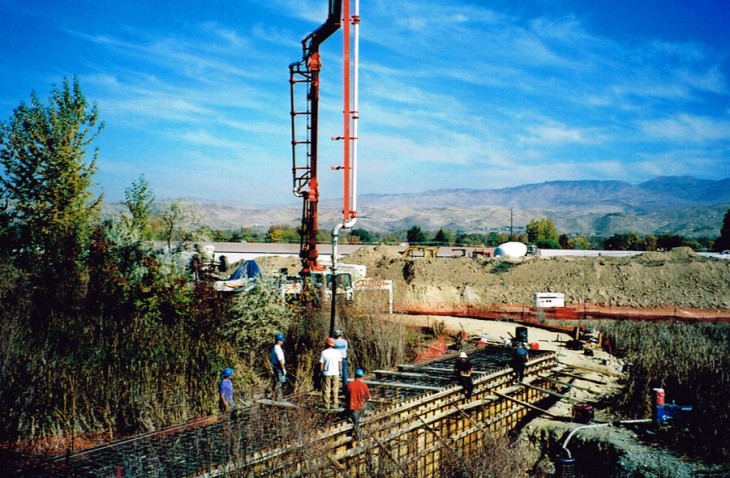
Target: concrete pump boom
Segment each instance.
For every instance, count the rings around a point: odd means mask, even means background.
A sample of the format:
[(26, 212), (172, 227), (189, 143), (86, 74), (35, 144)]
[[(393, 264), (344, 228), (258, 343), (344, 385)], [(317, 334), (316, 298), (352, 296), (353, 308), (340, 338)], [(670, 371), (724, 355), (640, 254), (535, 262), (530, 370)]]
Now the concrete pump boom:
[[(303, 204), (300, 245), (300, 256), (303, 266), (301, 274), (308, 275), (313, 271), (322, 270), (319, 264), (316, 239), (318, 231), (318, 204), (319, 200), (318, 177), (318, 128), (320, 72), (322, 65), (319, 50), (321, 44), (341, 27), (341, 18), (342, 0), (330, 0), (328, 16), (325, 22), (302, 40), (303, 52), (302, 59), (290, 65), (291, 109), (292, 129), (293, 189), (296, 196), (303, 198)], [(295, 85), (306, 84), (306, 108), (300, 110), (295, 101)], [(306, 139), (300, 140), (297, 136), (297, 121), (302, 114), (306, 119)], [(306, 161), (300, 165), (296, 154), (300, 145), (306, 146)]]
[[(301, 275), (306, 275), (325, 269), (319, 264), (317, 246), (319, 189), (318, 173), (319, 105), (320, 73), (322, 65), (319, 49), (321, 44), (342, 26), (344, 18), (344, 127), (344, 134), (333, 139), (344, 140), (344, 165), (333, 169), (344, 170), (344, 196), (343, 221), (333, 233), (335, 234), (342, 228), (350, 227), (355, 223), (354, 176), (353, 164), (356, 157), (353, 134), (356, 130), (357, 110), (351, 106), (350, 92), (352, 87), (350, 76), (350, 23), (356, 26), (359, 22), (358, 15), (350, 16), (349, 0), (345, 0), (343, 14), (343, 0), (330, 0), (328, 14), (326, 21), (302, 40), (303, 54), (301, 60), (289, 65), (290, 73), (291, 103), (293, 192), (303, 200), (300, 243)], [(298, 104), (295, 92), (301, 84), (306, 87), (306, 103)], [(301, 149), (306, 149), (305, 159), (301, 157)], [(354, 78), (356, 99), (357, 73)], [(357, 48), (354, 54), (357, 62)], [(305, 138), (300, 138), (298, 134), (303, 134)]]

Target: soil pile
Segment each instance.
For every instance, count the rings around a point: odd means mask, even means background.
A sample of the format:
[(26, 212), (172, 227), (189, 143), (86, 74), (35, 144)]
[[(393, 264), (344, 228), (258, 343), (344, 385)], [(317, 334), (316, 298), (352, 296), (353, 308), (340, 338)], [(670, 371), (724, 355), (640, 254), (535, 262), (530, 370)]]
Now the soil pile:
[(534, 304), (534, 292), (564, 292), (566, 304), (587, 303), (615, 306), (636, 307), (659, 307), (674, 306), (716, 309), (730, 309), (730, 261), (699, 256), (688, 248), (676, 248), (668, 252), (650, 252), (630, 257), (550, 257), (494, 258), (477, 260), (469, 258), (405, 258), (389, 247), (388, 246), (363, 247), (341, 262), (367, 265), (369, 277), (393, 280), (397, 304), (434, 303), (460, 305), (491, 304)]

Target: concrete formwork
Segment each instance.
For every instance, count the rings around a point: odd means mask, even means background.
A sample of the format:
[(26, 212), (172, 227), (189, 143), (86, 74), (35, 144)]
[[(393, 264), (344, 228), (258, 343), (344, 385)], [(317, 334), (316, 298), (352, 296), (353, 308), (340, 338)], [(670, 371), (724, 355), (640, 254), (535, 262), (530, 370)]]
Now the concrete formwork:
[[(434, 391), (426, 391), (421, 381), (423, 375), (453, 373), (452, 367), (444, 366), (444, 359), (401, 368), (410, 370), (399, 376), (398, 386), (386, 386), (380, 381), (370, 384), (375, 398), (379, 397), (380, 388), (420, 391), (417, 395), (389, 405), (377, 407), (362, 422), (362, 440), (357, 440), (352, 424), (344, 421), (322, 427), (304, 441), (292, 440), (285, 444), (259, 450), (254, 455), (229, 462), (189, 476), (207, 477), (218, 476), (332, 476), (369, 477), (377, 474), (381, 476), (440, 477), (441, 464), (452, 454), (479, 449), (487, 433), (504, 433), (515, 428), (534, 408), (534, 404), (549, 398), (552, 382), (537, 375), (548, 372), (558, 363), (552, 352), (543, 352), (528, 362), (526, 373), (531, 386), (514, 383), (511, 368), (502, 366), (492, 371), (480, 371), (478, 367), (473, 396), (467, 401), (459, 385), (445, 385)], [(471, 354), (478, 365), (480, 352)]]
[[(280, 477), (303, 476), (318, 477), (341, 476), (358, 477), (385, 476), (438, 477), (446, 461), (471, 449), (478, 449), (489, 432), (504, 433), (517, 427), (524, 418), (535, 411), (535, 404), (549, 398), (554, 382), (547, 377), (558, 362), (553, 352), (536, 351), (527, 364), (524, 383), (514, 383), (509, 363), (509, 348), (488, 347), (469, 352), (475, 371), (473, 396), (468, 401), (453, 380), (454, 355), (415, 364), (403, 364), (396, 370), (382, 370), (367, 376), (373, 397), (369, 403), (370, 410), (361, 423), (361, 440), (357, 439), (352, 424), (340, 414), (324, 412), (315, 405), (319, 400), (317, 393), (287, 397), (287, 402), (258, 401), (225, 417), (212, 417), (163, 431), (123, 440), (51, 460), (43, 470), (44, 476), (103, 477)], [(17, 476), (39, 476), (31, 472)]]

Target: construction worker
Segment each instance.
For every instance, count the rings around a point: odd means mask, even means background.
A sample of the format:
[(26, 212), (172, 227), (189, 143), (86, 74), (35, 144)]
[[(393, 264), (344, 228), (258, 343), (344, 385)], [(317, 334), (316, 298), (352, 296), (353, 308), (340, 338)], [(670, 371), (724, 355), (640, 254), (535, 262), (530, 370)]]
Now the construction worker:
[(231, 411), (234, 407), (234, 390), (231, 378), (234, 372), (232, 368), (226, 368), (222, 373), (222, 379), (219, 385), (219, 407), (221, 411), (225, 413)]
[(349, 417), (353, 424), (357, 439), (361, 441), (360, 420), (364, 413), (367, 400), (371, 397), (371, 393), (367, 384), (360, 379), (365, 375), (362, 369), (355, 370), (355, 379), (348, 383), (346, 391), (347, 405), (347, 409), (349, 413)]
[(346, 390), (348, 385), (348, 377), (347, 373), (348, 367), (347, 355), (348, 351), (348, 342), (343, 336), (343, 332), (339, 329), (334, 331), (335, 343), (335, 349), (339, 350), (342, 356), (342, 373), (341, 377), (343, 389)]
[(285, 356), (282, 347), (285, 337), (283, 333), (275, 333), (275, 343), (270, 352), (270, 362), (272, 367), (273, 387), (273, 398), (278, 401), (283, 399), (283, 385), (286, 380)]
[(322, 386), (324, 405), (326, 409), (339, 408), (339, 377), (341, 373), (341, 368), (342, 356), (339, 350), (335, 349), (335, 339), (329, 336), (326, 341), (327, 348), (322, 351), (319, 362), (320, 366), (320, 371), (324, 382)]
[(512, 365), (515, 375), (515, 380), (518, 382), (522, 382), (524, 378), (524, 373), (526, 365), (528, 358), (528, 352), (526, 344), (520, 343), (515, 349), (513, 354), (512, 361)]
[(467, 399), (471, 398), (473, 390), (473, 382), (472, 377), (473, 371), (473, 367), (466, 353), (461, 351), (454, 366), (454, 371), (458, 381), (459, 385), (463, 387), (464, 393)]

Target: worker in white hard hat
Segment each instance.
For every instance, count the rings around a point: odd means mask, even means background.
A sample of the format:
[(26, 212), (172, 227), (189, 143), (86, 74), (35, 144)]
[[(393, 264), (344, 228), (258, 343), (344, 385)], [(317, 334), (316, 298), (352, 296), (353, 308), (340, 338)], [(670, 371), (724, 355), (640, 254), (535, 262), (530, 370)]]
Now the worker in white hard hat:
[(459, 355), (454, 367), (454, 369), (458, 382), (463, 388), (464, 393), (467, 399), (471, 398), (473, 390), (473, 382), (472, 378), (473, 370), (473, 366), (466, 353), (462, 351)]
[(326, 341), (326, 348), (321, 354), (319, 362), (323, 381), (323, 398), (325, 409), (339, 409), (339, 377), (341, 373), (342, 354), (335, 348), (335, 339), (329, 336)]

